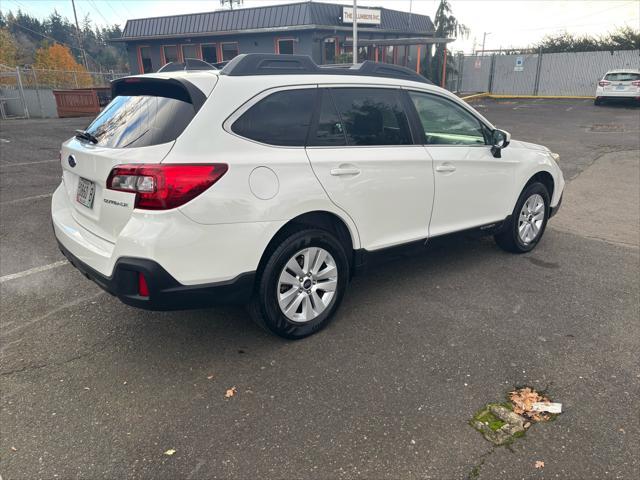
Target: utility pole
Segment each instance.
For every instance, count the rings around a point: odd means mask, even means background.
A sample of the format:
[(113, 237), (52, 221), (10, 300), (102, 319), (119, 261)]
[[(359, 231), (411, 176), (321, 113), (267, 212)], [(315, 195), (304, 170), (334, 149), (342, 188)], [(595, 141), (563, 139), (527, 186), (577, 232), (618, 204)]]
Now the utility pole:
[(484, 32), (483, 37), (482, 50), (482, 54), (484, 57), (485, 48), (486, 36), (492, 33), (490, 32)]
[(353, 42), (352, 51), (353, 63), (354, 65), (358, 63), (358, 54), (357, 31), (357, 0), (353, 0)]
[(81, 51), (85, 68), (88, 72), (88, 66), (87, 62), (86, 53), (83, 47), (82, 40), (82, 35), (79, 26), (74, 0), (71, 0), (75, 21), (77, 32), (77, 36), (79, 47)]

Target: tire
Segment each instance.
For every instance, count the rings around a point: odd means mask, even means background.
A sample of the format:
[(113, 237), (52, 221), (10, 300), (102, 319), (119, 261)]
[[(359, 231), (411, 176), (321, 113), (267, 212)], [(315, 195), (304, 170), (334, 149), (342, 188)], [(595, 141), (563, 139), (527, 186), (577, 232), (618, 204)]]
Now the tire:
[(601, 105), (602, 105), (602, 99), (600, 97), (596, 97), (594, 101), (594, 105), (598, 106)]
[[(345, 249), (339, 241), (329, 232), (317, 229), (303, 229), (289, 233), (273, 251), (258, 276), (255, 293), (249, 305), (249, 310), (254, 321), (267, 330), (281, 337), (289, 339), (300, 339), (318, 332), (330, 323), (342, 300), (349, 278), (349, 263)], [(318, 258), (325, 259), (318, 265), (313, 264)], [(287, 304), (290, 309), (285, 313)]]
[[(526, 187), (520, 195), (510, 218), (505, 225), (502, 231), (494, 236), (496, 243), (504, 250), (515, 253), (525, 253), (534, 249), (544, 234), (550, 211), (550, 200), (549, 193), (542, 183), (536, 182)], [(536, 203), (541, 201), (543, 205)], [(536, 213), (539, 208), (540, 212)]]

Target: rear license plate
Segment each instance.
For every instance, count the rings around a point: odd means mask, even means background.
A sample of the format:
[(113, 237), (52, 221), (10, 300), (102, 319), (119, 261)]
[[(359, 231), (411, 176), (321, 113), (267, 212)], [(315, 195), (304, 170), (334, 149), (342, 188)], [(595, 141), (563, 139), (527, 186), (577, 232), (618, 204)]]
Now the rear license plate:
[(80, 178), (78, 183), (77, 194), (76, 198), (79, 203), (88, 208), (92, 208), (95, 195), (95, 183), (89, 180), (82, 178)]
[(616, 85), (616, 90), (625, 90), (626, 87), (623, 85), (618, 85), (617, 87)]

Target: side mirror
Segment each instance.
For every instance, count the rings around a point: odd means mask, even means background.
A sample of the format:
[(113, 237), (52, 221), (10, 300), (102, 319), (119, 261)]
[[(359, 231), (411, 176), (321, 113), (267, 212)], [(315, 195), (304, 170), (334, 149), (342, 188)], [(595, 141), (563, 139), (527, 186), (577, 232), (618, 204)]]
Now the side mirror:
[(492, 132), (491, 137), (491, 152), (495, 158), (501, 158), (501, 150), (509, 145), (511, 136), (508, 132), (501, 130), (497, 129)]

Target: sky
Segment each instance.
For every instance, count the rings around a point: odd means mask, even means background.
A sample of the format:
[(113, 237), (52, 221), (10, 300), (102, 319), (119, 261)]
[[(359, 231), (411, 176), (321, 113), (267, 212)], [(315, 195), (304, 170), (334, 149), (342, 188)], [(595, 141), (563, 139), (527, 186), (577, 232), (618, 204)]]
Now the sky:
[[(579, 34), (602, 35), (624, 25), (640, 29), (640, 0), (450, 0), (454, 15), (471, 30), (469, 37), (450, 44), (452, 50), (470, 53), (473, 48), (481, 49), (484, 33), (487, 32), (485, 49), (493, 49), (526, 47), (540, 40), (544, 35), (565, 32)], [(220, 6), (220, 0), (75, 0), (79, 21), (88, 13), (95, 24), (102, 26), (109, 24), (118, 24), (123, 28), (127, 19), (218, 10)], [(25, 12), (40, 18), (47, 17), (55, 8), (62, 15), (73, 21), (72, 0), (1, 0), (2, 11), (21, 9)], [(360, 7), (381, 7), (429, 15), (433, 19), (439, 0), (357, 0)], [(296, 2), (296, 0), (244, 0), (243, 7), (251, 7)], [(352, 0), (315, 0), (348, 5), (352, 5)]]

